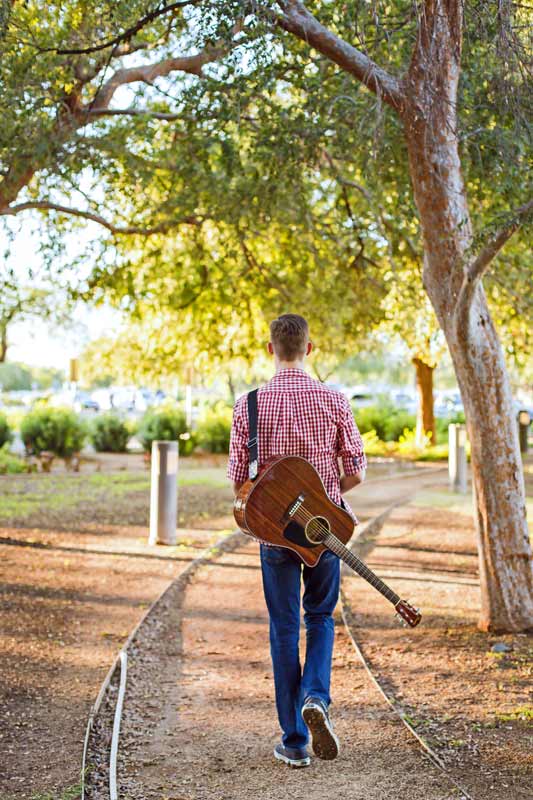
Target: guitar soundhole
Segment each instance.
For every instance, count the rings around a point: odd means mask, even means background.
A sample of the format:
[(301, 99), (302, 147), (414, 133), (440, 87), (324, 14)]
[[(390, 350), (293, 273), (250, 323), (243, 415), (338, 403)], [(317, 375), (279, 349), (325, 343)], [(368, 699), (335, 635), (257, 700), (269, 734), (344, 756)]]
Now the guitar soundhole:
[(317, 544), (323, 541), (325, 537), (330, 531), (330, 526), (328, 520), (322, 516), (317, 516), (308, 521), (305, 528), (305, 534), (308, 540), (313, 544)]

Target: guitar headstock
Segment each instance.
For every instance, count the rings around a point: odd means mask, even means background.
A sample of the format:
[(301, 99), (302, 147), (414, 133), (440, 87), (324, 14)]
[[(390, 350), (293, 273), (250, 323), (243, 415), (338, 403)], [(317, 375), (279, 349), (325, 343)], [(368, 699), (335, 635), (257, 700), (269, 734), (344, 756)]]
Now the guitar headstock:
[(411, 627), (416, 627), (419, 623), (421, 619), (421, 615), (418, 609), (414, 608), (411, 604), (404, 600), (400, 600), (395, 606), (398, 618), (404, 625), (408, 625)]

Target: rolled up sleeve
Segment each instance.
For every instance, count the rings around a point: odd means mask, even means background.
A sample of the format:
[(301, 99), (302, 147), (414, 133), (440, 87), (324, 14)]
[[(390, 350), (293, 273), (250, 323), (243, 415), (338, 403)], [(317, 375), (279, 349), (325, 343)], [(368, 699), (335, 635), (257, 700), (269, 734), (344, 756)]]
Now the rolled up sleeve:
[(347, 398), (343, 397), (337, 433), (337, 454), (342, 460), (344, 475), (353, 475), (367, 468), (367, 461), (364, 449), (362, 438), (355, 422), (351, 408)]
[(248, 466), (249, 462), (247, 445), (248, 439), (248, 421), (244, 400), (247, 398), (242, 398), (237, 401), (234, 407), (230, 438), (229, 457), (227, 472), (227, 477), (234, 482), (244, 482), (248, 477)]

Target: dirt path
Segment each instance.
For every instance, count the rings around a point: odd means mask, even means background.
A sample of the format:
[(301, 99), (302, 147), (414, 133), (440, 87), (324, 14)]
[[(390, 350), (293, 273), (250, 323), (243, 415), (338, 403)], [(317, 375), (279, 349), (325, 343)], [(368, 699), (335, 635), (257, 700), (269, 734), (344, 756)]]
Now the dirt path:
[(310, 769), (294, 771), (275, 761), (271, 753), (279, 734), (274, 705), (268, 641), (268, 623), (262, 595), (257, 545), (243, 540), (242, 546), (202, 570), (187, 590), (182, 611), (170, 608), (158, 626), (131, 656), (119, 757), (119, 780), (121, 800), (235, 800), (252, 797), (256, 800), (278, 800), (280, 793), (295, 800), (321, 800), (329, 796), (348, 797), (352, 800), (450, 800), (459, 796), (445, 777), (421, 756), (420, 751), (369, 682), (352, 649), (342, 624), (338, 622), (333, 677), (334, 721), (344, 749), (336, 762), (314, 761)]
[(79, 783), (82, 748), (88, 713), (104, 677), (118, 650), (152, 601), (201, 551), (221, 535), (215, 531), (180, 531), (180, 547), (146, 546), (146, 529), (116, 526), (90, 532), (20, 529), (0, 529), (0, 601), (1, 609), (0, 642), (0, 798), (28, 798), (40, 793), (55, 791), (59, 797), (64, 788)]

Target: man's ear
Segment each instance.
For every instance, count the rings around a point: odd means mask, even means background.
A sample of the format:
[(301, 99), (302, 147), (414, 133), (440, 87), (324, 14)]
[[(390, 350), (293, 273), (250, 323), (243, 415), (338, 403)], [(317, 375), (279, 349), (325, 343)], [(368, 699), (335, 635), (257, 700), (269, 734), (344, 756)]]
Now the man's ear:
[(270, 355), (274, 355), (274, 351), (273, 347), (272, 342), (268, 342), (267, 346), (267, 350)]
[(306, 351), (306, 355), (309, 355), (311, 352), (313, 348), (313, 344), (310, 340), (307, 344)]

